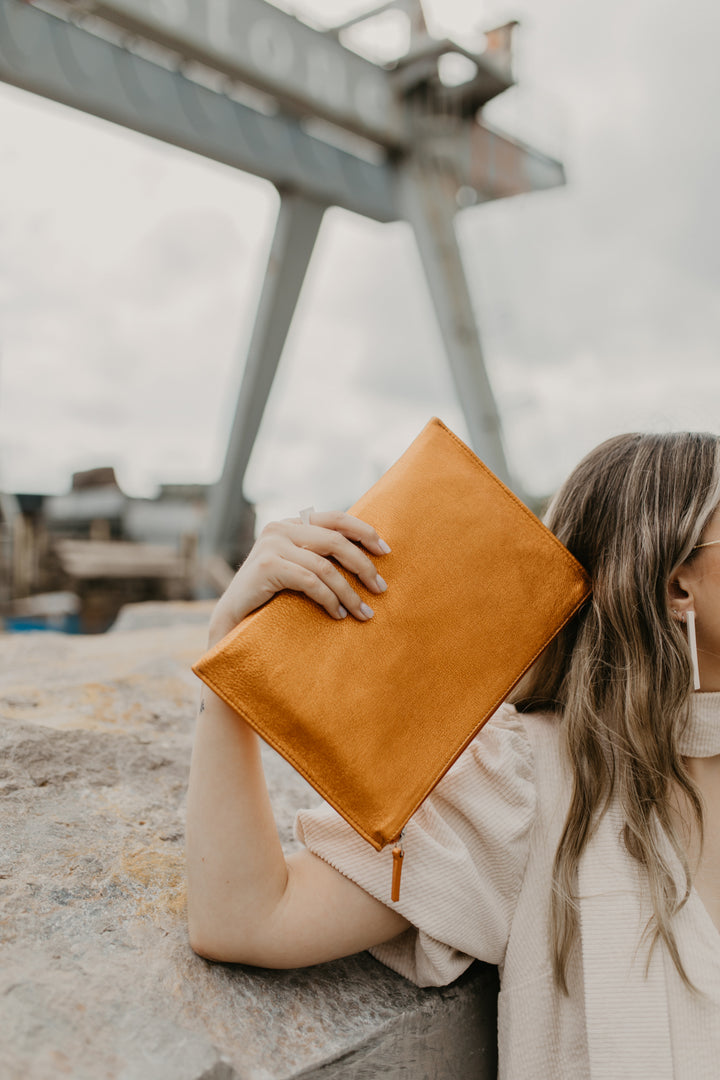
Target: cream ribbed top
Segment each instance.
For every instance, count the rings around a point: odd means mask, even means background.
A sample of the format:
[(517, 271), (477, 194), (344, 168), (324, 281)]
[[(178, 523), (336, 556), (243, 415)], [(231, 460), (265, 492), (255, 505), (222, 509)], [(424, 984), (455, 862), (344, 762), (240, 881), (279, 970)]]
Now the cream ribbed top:
[[(677, 939), (685, 965), (706, 996), (694, 996), (685, 989), (663, 947), (656, 948), (645, 976), (647, 953), (640, 940), (647, 920), (647, 889), (617, 838), (622, 823), (616, 811), (606, 815), (583, 860), (579, 879), (581, 938), (568, 967), (569, 997), (558, 992), (553, 981), (548, 936), (549, 901), (553, 859), (567, 810), (570, 777), (559, 747), (559, 723), (553, 716), (520, 715), (506, 705), (489, 722), (407, 824), (401, 898), (395, 906), (414, 926), (396, 939), (370, 950), (380, 961), (419, 985), (443, 985), (458, 977), (475, 958), (499, 965), (501, 980), (498, 1013), (500, 1080), (619, 1080), (715, 1080), (720, 1074), (720, 935), (695, 892), (677, 917)], [(329, 807), (298, 813), (296, 835), (314, 852), (390, 906), (391, 851), (376, 852)], [(696, 756), (713, 745), (720, 726), (720, 694), (696, 694), (693, 724)]]
[(680, 738), (679, 743), (680, 752), (685, 756), (705, 758), (720, 754), (720, 692), (694, 693), (692, 700), (692, 715), (690, 724)]

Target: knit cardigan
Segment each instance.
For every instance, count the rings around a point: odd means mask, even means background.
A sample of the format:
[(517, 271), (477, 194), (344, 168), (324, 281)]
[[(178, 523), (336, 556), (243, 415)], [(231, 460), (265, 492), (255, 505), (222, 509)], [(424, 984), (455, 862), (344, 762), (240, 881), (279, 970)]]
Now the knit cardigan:
[[(499, 1080), (715, 1080), (720, 1074), (720, 935), (695, 890), (674, 920), (682, 960), (699, 993), (687, 990), (662, 943), (651, 949), (645, 931), (651, 911), (644, 878), (620, 841), (621, 819), (617, 806), (606, 813), (583, 856), (579, 871), (580, 934), (567, 968), (568, 996), (559, 991), (553, 979), (548, 928), (553, 860), (568, 807), (572, 779), (561, 751), (558, 720), (552, 716), (518, 713), (504, 705), (479, 734), (408, 823), (400, 901), (393, 906), (411, 922), (411, 929), (370, 951), (385, 964), (420, 986), (448, 984), (477, 958), (499, 966), (501, 987), (498, 1005)], [(390, 905), (391, 851), (376, 852), (329, 807), (298, 813), (295, 832), (305, 845), (381, 901)], [(706, 725), (720, 726), (720, 694), (702, 694), (696, 708)]]

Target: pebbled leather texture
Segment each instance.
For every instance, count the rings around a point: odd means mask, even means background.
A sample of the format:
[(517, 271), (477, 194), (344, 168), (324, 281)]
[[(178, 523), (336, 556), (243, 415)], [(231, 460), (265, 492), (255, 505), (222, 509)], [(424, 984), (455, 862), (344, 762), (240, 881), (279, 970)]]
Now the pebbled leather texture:
[(433, 418), (402, 456), (349, 511), (374, 526), (393, 551), (375, 562), (390, 587), (381, 595), (371, 594), (355, 578), (352, 585), (376, 613), (370, 621), (335, 620), (305, 596), (285, 590), (252, 614), (198, 661), (193, 671), (298, 770), (353, 827), (378, 850), (398, 837), (403, 826), (552, 638), (591, 594), (589, 578), (580, 565), (550, 532), (439, 419)]

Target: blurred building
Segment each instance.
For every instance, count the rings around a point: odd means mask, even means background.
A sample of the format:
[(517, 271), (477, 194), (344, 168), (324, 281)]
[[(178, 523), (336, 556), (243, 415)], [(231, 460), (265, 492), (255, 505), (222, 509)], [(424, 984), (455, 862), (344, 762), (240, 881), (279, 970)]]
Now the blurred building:
[(0, 611), (6, 630), (53, 629), (91, 633), (107, 630), (124, 604), (143, 601), (190, 599), (200, 591), (219, 593), (232, 573), (225, 564), (219, 565), (217, 559), (201, 567), (198, 558), (198, 540), (207, 512), (208, 489), (203, 485), (170, 484), (161, 486), (155, 499), (129, 497), (119, 486), (112, 466), (74, 473), (69, 491), (62, 495), (0, 494)]

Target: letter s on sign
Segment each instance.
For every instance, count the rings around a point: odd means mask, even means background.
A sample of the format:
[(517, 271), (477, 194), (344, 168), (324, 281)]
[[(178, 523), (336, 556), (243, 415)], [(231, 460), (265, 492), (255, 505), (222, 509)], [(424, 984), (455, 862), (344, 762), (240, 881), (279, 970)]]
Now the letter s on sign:
[(247, 43), (252, 61), (258, 68), (267, 69), (278, 75), (288, 74), (293, 66), (294, 54), (293, 42), (278, 20), (264, 19), (253, 24), (248, 33)]

